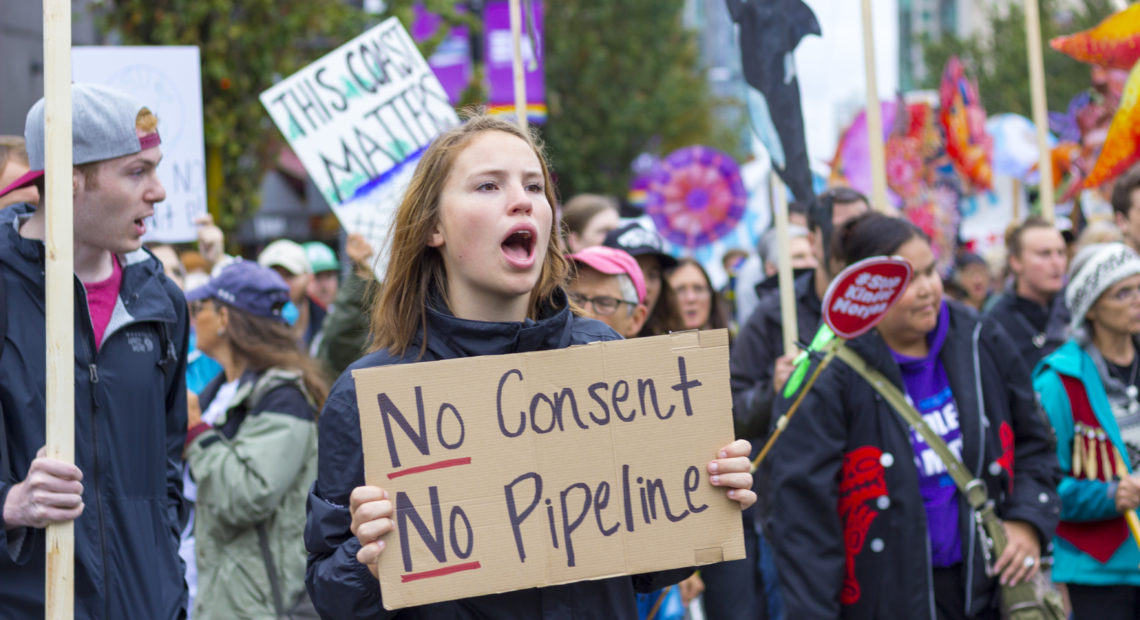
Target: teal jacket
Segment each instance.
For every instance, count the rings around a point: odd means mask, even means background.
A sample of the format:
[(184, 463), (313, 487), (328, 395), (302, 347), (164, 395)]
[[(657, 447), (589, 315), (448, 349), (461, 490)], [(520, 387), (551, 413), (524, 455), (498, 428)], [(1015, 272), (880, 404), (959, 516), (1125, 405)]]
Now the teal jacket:
[(1034, 387), (1055, 430), (1057, 439), (1057, 455), (1064, 475), (1058, 489), (1062, 504), (1060, 525), (1054, 540), (1055, 563), (1052, 576), (1055, 582), (1091, 585), (1125, 585), (1140, 586), (1140, 554), (1136, 542), (1128, 532), (1123, 516), (1116, 511), (1114, 500), (1115, 484), (1107, 481), (1073, 477), (1074, 408), (1062, 378), (1073, 378), (1082, 384), (1095, 418), (1113, 446), (1122, 454), (1127, 454), (1097, 362), (1073, 338), (1040, 362), (1034, 372)]

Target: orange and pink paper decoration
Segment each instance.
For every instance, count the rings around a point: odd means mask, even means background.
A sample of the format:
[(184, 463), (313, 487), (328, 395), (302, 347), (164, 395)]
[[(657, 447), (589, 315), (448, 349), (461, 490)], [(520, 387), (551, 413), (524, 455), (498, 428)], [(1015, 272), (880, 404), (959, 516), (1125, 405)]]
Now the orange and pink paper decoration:
[(957, 57), (950, 57), (940, 87), (940, 120), (946, 134), (946, 150), (959, 174), (975, 189), (989, 189), (992, 184), (992, 139), (985, 131), (986, 114), (981, 102), (976, 83), (965, 75), (965, 68)]
[(1114, 179), (1125, 171), (1140, 159), (1140, 81), (1140, 62), (1136, 62), (1126, 82), (1120, 104), (1114, 116), (1099, 156), (1093, 169), (1085, 180), (1084, 187), (1094, 188)]
[(1108, 17), (1094, 28), (1069, 35), (1056, 37), (1050, 41), (1050, 46), (1054, 49), (1086, 63), (1128, 70), (1140, 59), (1140, 4), (1132, 4), (1127, 8)]

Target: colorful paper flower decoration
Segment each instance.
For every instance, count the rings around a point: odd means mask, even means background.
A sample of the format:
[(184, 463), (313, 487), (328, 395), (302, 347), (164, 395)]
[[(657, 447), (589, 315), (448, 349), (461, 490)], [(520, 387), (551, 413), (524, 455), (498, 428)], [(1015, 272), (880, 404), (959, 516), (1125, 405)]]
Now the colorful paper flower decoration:
[(662, 160), (650, 177), (646, 190), (646, 212), (653, 220), (660, 234), (672, 243), (692, 249), (711, 243), (732, 231), (744, 216), (748, 198), (737, 163), (727, 154), (705, 146), (690, 146), (675, 151)]
[(992, 140), (985, 130), (986, 115), (979, 96), (976, 83), (965, 75), (964, 67), (957, 57), (950, 57), (940, 87), (940, 121), (946, 133), (946, 149), (957, 171), (976, 189), (990, 189), (992, 182)]

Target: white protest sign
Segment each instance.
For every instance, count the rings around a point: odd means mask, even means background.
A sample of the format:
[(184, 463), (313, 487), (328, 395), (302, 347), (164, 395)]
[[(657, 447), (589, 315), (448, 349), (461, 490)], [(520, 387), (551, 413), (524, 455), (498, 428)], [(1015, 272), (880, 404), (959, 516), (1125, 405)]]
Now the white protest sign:
[(158, 117), (163, 159), (157, 171), (166, 192), (166, 200), (155, 205), (155, 215), (147, 220), (146, 241), (182, 242), (195, 240), (197, 232), (194, 220), (207, 213), (203, 120), (199, 49), (194, 46), (117, 46), (97, 47), (76, 46), (72, 51), (72, 73), (74, 81), (104, 84), (131, 94)]
[(398, 19), (392, 17), (266, 90), (259, 98), (348, 232), (362, 234), (381, 257), (375, 267), (381, 276), (386, 266), (386, 239), (390, 222), (422, 152), (439, 133), (460, 123), (444, 89)]
[(1013, 220), (1013, 203), (1018, 202), (1021, 206), (1022, 218), (1028, 210), (1029, 200), (1024, 188), (1021, 184), (1014, 184), (1012, 176), (995, 175), (992, 189), (975, 195), (963, 197), (959, 203), (961, 216), (959, 231), (960, 238), (968, 243), (973, 252), (984, 255), (994, 248), (1004, 245), (1004, 234), (1006, 229)]

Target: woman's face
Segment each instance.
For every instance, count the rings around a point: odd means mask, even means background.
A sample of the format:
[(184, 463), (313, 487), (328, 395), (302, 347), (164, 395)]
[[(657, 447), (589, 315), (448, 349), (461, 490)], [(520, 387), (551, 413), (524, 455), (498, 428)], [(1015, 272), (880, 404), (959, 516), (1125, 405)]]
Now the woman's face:
[(223, 347), (228, 346), (226, 339), (219, 333), (224, 329), (225, 323), (221, 308), (211, 299), (207, 299), (190, 303), (191, 316), (195, 320), (196, 330), (196, 347), (208, 356), (217, 359)]
[(977, 264), (971, 264), (962, 269), (960, 276), (960, 284), (967, 295), (968, 301), (976, 303), (983, 302), (988, 294), (991, 284), (991, 280), (988, 269), (985, 265)]
[(1095, 330), (1102, 333), (1106, 332), (1122, 335), (1140, 335), (1140, 275), (1133, 275), (1117, 282), (1103, 293), (1088, 312), (1087, 317), (1093, 324)]
[(700, 268), (690, 263), (686, 263), (673, 270), (669, 277), (669, 282), (678, 299), (684, 323), (686, 329), (702, 329), (708, 324), (711, 310), (711, 298), (712, 292)]
[(553, 213), (545, 194), (545, 184), (541, 163), (532, 148), (523, 140), (506, 132), (488, 131), (477, 136), (456, 156), (440, 197), (439, 218), (427, 244), (438, 249), (443, 259), (448, 281), (448, 300), (452, 311), (460, 318), (494, 321), (516, 321), (525, 319), (531, 292), (540, 278), (544, 259), (549, 244)]
[(619, 215), (617, 211), (611, 208), (606, 208), (596, 214), (588, 221), (581, 234), (572, 232), (568, 235), (567, 244), (571, 252), (577, 252), (585, 248), (604, 244), (605, 235), (619, 226)]
[(646, 295), (647, 299), (646, 303), (648, 310), (651, 315), (661, 294), (662, 284), (664, 277), (660, 259), (649, 253), (636, 257), (637, 263), (642, 270), (646, 286)]
[(902, 245), (895, 253), (908, 261), (913, 269), (912, 279), (902, 297), (886, 314), (878, 326), (881, 333), (894, 335), (901, 338), (912, 339), (923, 337), (936, 327), (942, 303), (943, 290), (942, 281), (936, 270), (935, 258), (929, 244), (919, 237), (913, 237)]

